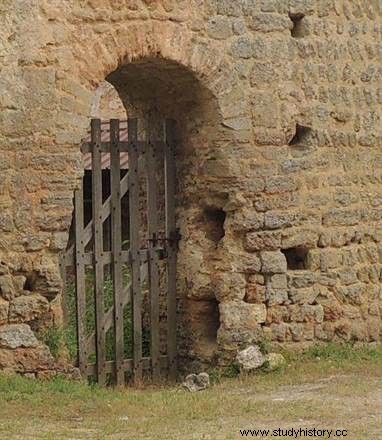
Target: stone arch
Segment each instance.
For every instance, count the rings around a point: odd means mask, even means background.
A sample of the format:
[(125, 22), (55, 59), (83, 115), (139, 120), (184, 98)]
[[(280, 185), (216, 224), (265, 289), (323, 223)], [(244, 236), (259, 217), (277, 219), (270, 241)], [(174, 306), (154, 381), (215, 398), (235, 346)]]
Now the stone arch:
[[(90, 104), (91, 90), (106, 78), (118, 91), (126, 107), (150, 101), (147, 93), (155, 94), (153, 102), (158, 105), (158, 113), (166, 117), (173, 117), (180, 122), (182, 145), (178, 158), (183, 167), (180, 174), (187, 177), (180, 182), (180, 192), (184, 195), (180, 201), (179, 224), (184, 240), (181, 245), (178, 282), (182, 293), (185, 315), (182, 321), (185, 325), (182, 330), (185, 344), (185, 352), (190, 352), (190, 345), (197, 358), (211, 359), (217, 354), (217, 331), (220, 324), (217, 298), (223, 298), (224, 294), (217, 295), (216, 289), (219, 284), (213, 281), (223, 259), (227, 260), (229, 247), (224, 245), (224, 235), (219, 232), (224, 229), (225, 213), (223, 209), (228, 202), (230, 185), (239, 176), (227, 151), (227, 145), (234, 146), (238, 138), (246, 139), (248, 135), (245, 106), (246, 101), (242, 91), (235, 88), (235, 78), (220, 57), (218, 49), (209, 47), (200, 42), (193, 42), (191, 34), (181, 33), (173, 26), (162, 26), (161, 30), (151, 28), (150, 31), (137, 28), (137, 35), (130, 29), (128, 44), (121, 34), (117, 40), (110, 38), (111, 47), (107, 40), (100, 47), (96, 42), (94, 52), (99, 52), (100, 65), (86, 79), (85, 91), (72, 83), (72, 90), (78, 99), (83, 101), (83, 110)], [(156, 87), (148, 87), (152, 81), (147, 73), (156, 72)], [(81, 138), (85, 127), (77, 125), (77, 139)], [(83, 79), (83, 67), (79, 66), (76, 73)], [(219, 244), (215, 238), (214, 228), (218, 228)], [(171, 90), (173, 101), (178, 96), (178, 102), (171, 103)], [(89, 60), (95, 55), (89, 52)], [(139, 89), (139, 81), (145, 84)], [(120, 38), (124, 40), (125, 44), (119, 43)]]

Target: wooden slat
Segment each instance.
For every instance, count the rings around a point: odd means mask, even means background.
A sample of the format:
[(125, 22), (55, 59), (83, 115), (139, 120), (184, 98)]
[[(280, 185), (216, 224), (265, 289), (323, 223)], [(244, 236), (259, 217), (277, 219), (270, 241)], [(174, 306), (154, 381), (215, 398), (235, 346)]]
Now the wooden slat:
[[(86, 142), (81, 145), (81, 152), (84, 153), (90, 153), (92, 150), (92, 143), (90, 142)], [(139, 152), (145, 151), (146, 149), (147, 142), (143, 141), (138, 141), (134, 143)], [(101, 142), (101, 152), (110, 152), (111, 144), (110, 142), (104, 141), (106, 142)], [(128, 152), (129, 150), (129, 143), (127, 142), (119, 142), (120, 150), (120, 152)], [(158, 150), (163, 148), (164, 142), (162, 141), (154, 141), (155, 145), (156, 146)]]
[[(133, 372), (134, 365), (132, 359), (125, 359), (122, 365), (123, 371), (129, 372)], [(106, 373), (110, 373), (112, 374), (115, 370), (115, 361), (107, 361), (105, 365), (105, 369)], [(151, 358), (145, 357), (141, 360), (143, 370), (151, 370)], [(161, 370), (168, 370), (168, 360), (167, 356), (161, 356), (159, 360)], [(89, 364), (86, 371), (87, 376), (96, 375), (96, 364)]]
[(158, 158), (157, 151), (154, 145), (149, 141), (153, 139), (154, 135), (150, 130), (146, 154), (146, 168), (147, 190), (147, 228), (149, 240), (148, 245), (149, 288), (150, 300), (150, 352), (152, 363), (152, 376), (154, 381), (158, 381), (160, 376), (160, 367), (159, 363), (160, 349), (160, 341), (159, 336), (160, 332), (159, 325), (159, 279), (158, 256), (156, 249), (158, 242), (158, 222), (157, 185), (156, 170)]
[(113, 118), (110, 122), (111, 160), (111, 225), (112, 231), (111, 235), (112, 243), (113, 265), (112, 267), (114, 298), (114, 325), (115, 347), (115, 376), (117, 385), (124, 385), (124, 372), (122, 368), (122, 364), (124, 357), (124, 341), (123, 318), (123, 298), (122, 269), (122, 263), (121, 259), (122, 253), (121, 214), (120, 179), (120, 160), (119, 137), (119, 120)]
[[(95, 333), (93, 333), (87, 337), (86, 344), (86, 348), (88, 356), (96, 352), (96, 342)], [(114, 308), (112, 306), (105, 314), (105, 332), (107, 332), (111, 327), (113, 323), (114, 312)], [(122, 298), (123, 296), (123, 309), (126, 305), (131, 303), (131, 283), (124, 287), (123, 293)], [(147, 278), (147, 273), (148, 271), (147, 264), (141, 264), (141, 276), (142, 284)]]
[[(84, 252), (84, 265), (93, 265), (94, 252)], [(108, 251), (104, 251), (103, 256), (103, 262), (105, 265), (112, 264), (112, 252)], [(121, 251), (121, 263), (127, 263), (131, 261), (130, 251)], [(147, 249), (141, 249), (140, 254), (141, 264), (147, 262)], [(163, 247), (157, 247), (157, 251), (159, 259), (163, 259), (164, 257), (165, 251)], [(74, 257), (70, 265), (66, 260), (66, 267), (75, 266), (75, 262)]]
[(62, 305), (63, 317), (63, 321), (65, 325), (68, 323), (68, 307), (66, 291), (67, 285), (67, 273), (65, 261), (65, 254), (61, 254), (59, 260), (59, 264), (60, 274), (62, 281)]
[(175, 381), (177, 372), (176, 358), (177, 348), (177, 334), (176, 275), (177, 253), (175, 210), (175, 188), (176, 184), (175, 153), (175, 123), (171, 120), (166, 120), (165, 125), (165, 144), (164, 157), (165, 179), (165, 200), (166, 222), (167, 264), (167, 345), (169, 364), (169, 377)]
[(75, 264), (76, 299), (77, 315), (77, 331), (78, 353), (78, 366), (82, 375), (84, 375), (86, 370), (87, 354), (85, 341), (86, 333), (86, 296), (85, 275), (84, 252), (84, 248), (83, 233), (84, 229), (83, 192), (83, 185), (81, 184), (80, 188), (75, 191), (74, 201), (75, 211)]
[[(92, 237), (93, 233), (93, 221), (90, 221), (85, 227), (83, 236), (84, 238), (84, 246), (86, 246), (90, 241)], [(111, 208), (111, 196), (109, 196), (103, 204), (102, 207), (102, 223), (109, 217)], [(120, 187), (121, 193), (121, 198), (127, 193), (128, 189), (128, 172), (122, 179)], [(72, 265), (71, 261), (72, 261), (74, 254), (74, 244), (66, 252), (66, 265), (68, 266)]]
[(101, 162), (100, 139), (100, 119), (92, 119), (91, 124), (91, 135), (93, 144), (92, 159), (92, 197), (93, 219), (94, 262), (94, 270), (95, 274), (94, 283), (96, 321), (96, 344), (97, 366), (97, 377), (99, 385), (104, 385), (106, 381), (105, 364), (106, 360), (104, 318), (104, 265), (102, 260), (103, 256), (103, 238), (102, 215), (102, 175)]
[(140, 245), (139, 232), (139, 223), (140, 219), (139, 212), (139, 186), (138, 163), (138, 150), (134, 144), (137, 139), (137, 119), (129, 119), (128, 122), (129, 144), (129, 198), (130, 220), (130, 241), (131, 263), (131, 276), (132, 296), (133, 318), (133, 348), (134, 380), (136, 384), (142, 381), (142, 304), (139, 249)]

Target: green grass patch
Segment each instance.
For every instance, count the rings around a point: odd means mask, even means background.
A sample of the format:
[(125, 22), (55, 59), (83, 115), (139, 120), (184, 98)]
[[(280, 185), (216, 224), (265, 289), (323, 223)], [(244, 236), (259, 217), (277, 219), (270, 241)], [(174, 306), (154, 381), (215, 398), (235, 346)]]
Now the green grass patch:
[(326, 343), (328, 344), (314, 346), (309, 348), (305, 352), (297, 356), (303, 359), (316, 360), (328, 360), (339, 363), (346, 361), (359, 361), (363, 360), (366, 361), (371, 360), (382, 361), (382, 346), (380, 345), (375, 347), (369, 346), (358, 347), (351, 343), (345, 343), (341, 344), (335, 343)]
[[(0, 376), (0, 399), (3, 403), (0, 418), (0, 438), (20, 439), (20, 431), (25, 438), (40, 440), (62, 439), (113, 438), (118, 439), (133, 438), (140, 439), (163, 438), (176, 440), (180, 438), (189, 440), (206, 438), (237, 439), (239, 429), (273, 426), (301, 426), (301, 418), (307, 426), (311, 423), (329, 427), (344, 426), (351, 434), (348, 438), (378, 438), (375, 434), (380, 427), (380, 421), (374, 416), (380, 413), (382, 402), (378, 397), (382, 375), (382, 347), (356, 349), (350, 345), (344, 346), (332, 345), (328, 347), (317, 347), (302, 354), (289, 355), (288, 363), (283, 370), (270, 373), (258, 372), (254, 374), (228, 378), (218, 374), (214, 385), (209, 389), (199, 393), (189, 393), (180, 387), (146, 386), (139, 388), (111, 389), (83, 383), (70, 382), (60, 377), (47, 382), (14, 376)], [(370, 410), (366, 411), (365, 402), (370, 402)], [(361, 426), (358, 414), (363, 414)]]

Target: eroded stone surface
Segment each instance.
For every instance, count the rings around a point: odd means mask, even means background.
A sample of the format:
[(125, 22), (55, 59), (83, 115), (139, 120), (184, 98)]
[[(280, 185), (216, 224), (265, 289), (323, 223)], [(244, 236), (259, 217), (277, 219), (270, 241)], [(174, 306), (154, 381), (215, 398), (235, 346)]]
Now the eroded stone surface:
[(248, 347), (245, 349), (238, 352), (236, 357), (236, 361), (242, 370), (247, 371), (251, 371), (256, 369), (262, 366), (266, 360), (259, 347), (254, 345)]
[(203, 373), (195, 374), (190, 374), (186, 376), (185, 380), (182, 384), (183, 388), (187, 389), (188, 391), (193, 392), (201, 391), (208, 388), (210, 385), (210, 379), (208, 373), (202, 372)]
[(33, 332), (29, 326), (25, 324), (12, 324), (8, 325), (5, 325), (0, 328), (0, 346), (4, 348), (8, 348), (15, 349), (21, 347), (26, 348), (31, 347), (35, 347), (38, 345), (38, 341)]

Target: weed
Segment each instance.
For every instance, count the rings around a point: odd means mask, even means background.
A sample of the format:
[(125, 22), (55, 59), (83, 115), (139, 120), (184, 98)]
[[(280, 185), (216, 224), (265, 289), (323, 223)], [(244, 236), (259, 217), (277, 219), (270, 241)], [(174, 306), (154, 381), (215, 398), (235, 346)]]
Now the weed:
[(264, 338), (263, 338), (257, 344), (260, 350), (263, 355), (269, 354), (271, 351), (271, 343), (268, 339)]
[(370, 347), (366, 346), (361, 348), (357, 348), (351, 343), (345, 343), (341, 344), (335, 343), (327, 343), (327, 344), (311, 347), (302, 354), (300, 356), (305, 359), (311, 359), (328, 360), (335, 362), (365, 360), (382, 360), (382, 347)]
[(218, 384), (221, 382), (222, 378), (222, 374), (220, 370), (216, 368), (209, 372), (210, 380), (212, 384)]
[(223, 377), (230, 378), (235, 378), (239, 376), (240, 374), (240, 368), (238, 364), (232, 363), (226, 368), (223, 374)]
[(65, 354), (67, 343), (66, 331), (61, 327), (55, 325), (42, 332), (41, 336), (41, 340), (49, 347), (51, 353), (55, 359), (59, 359), (61, 355)]

